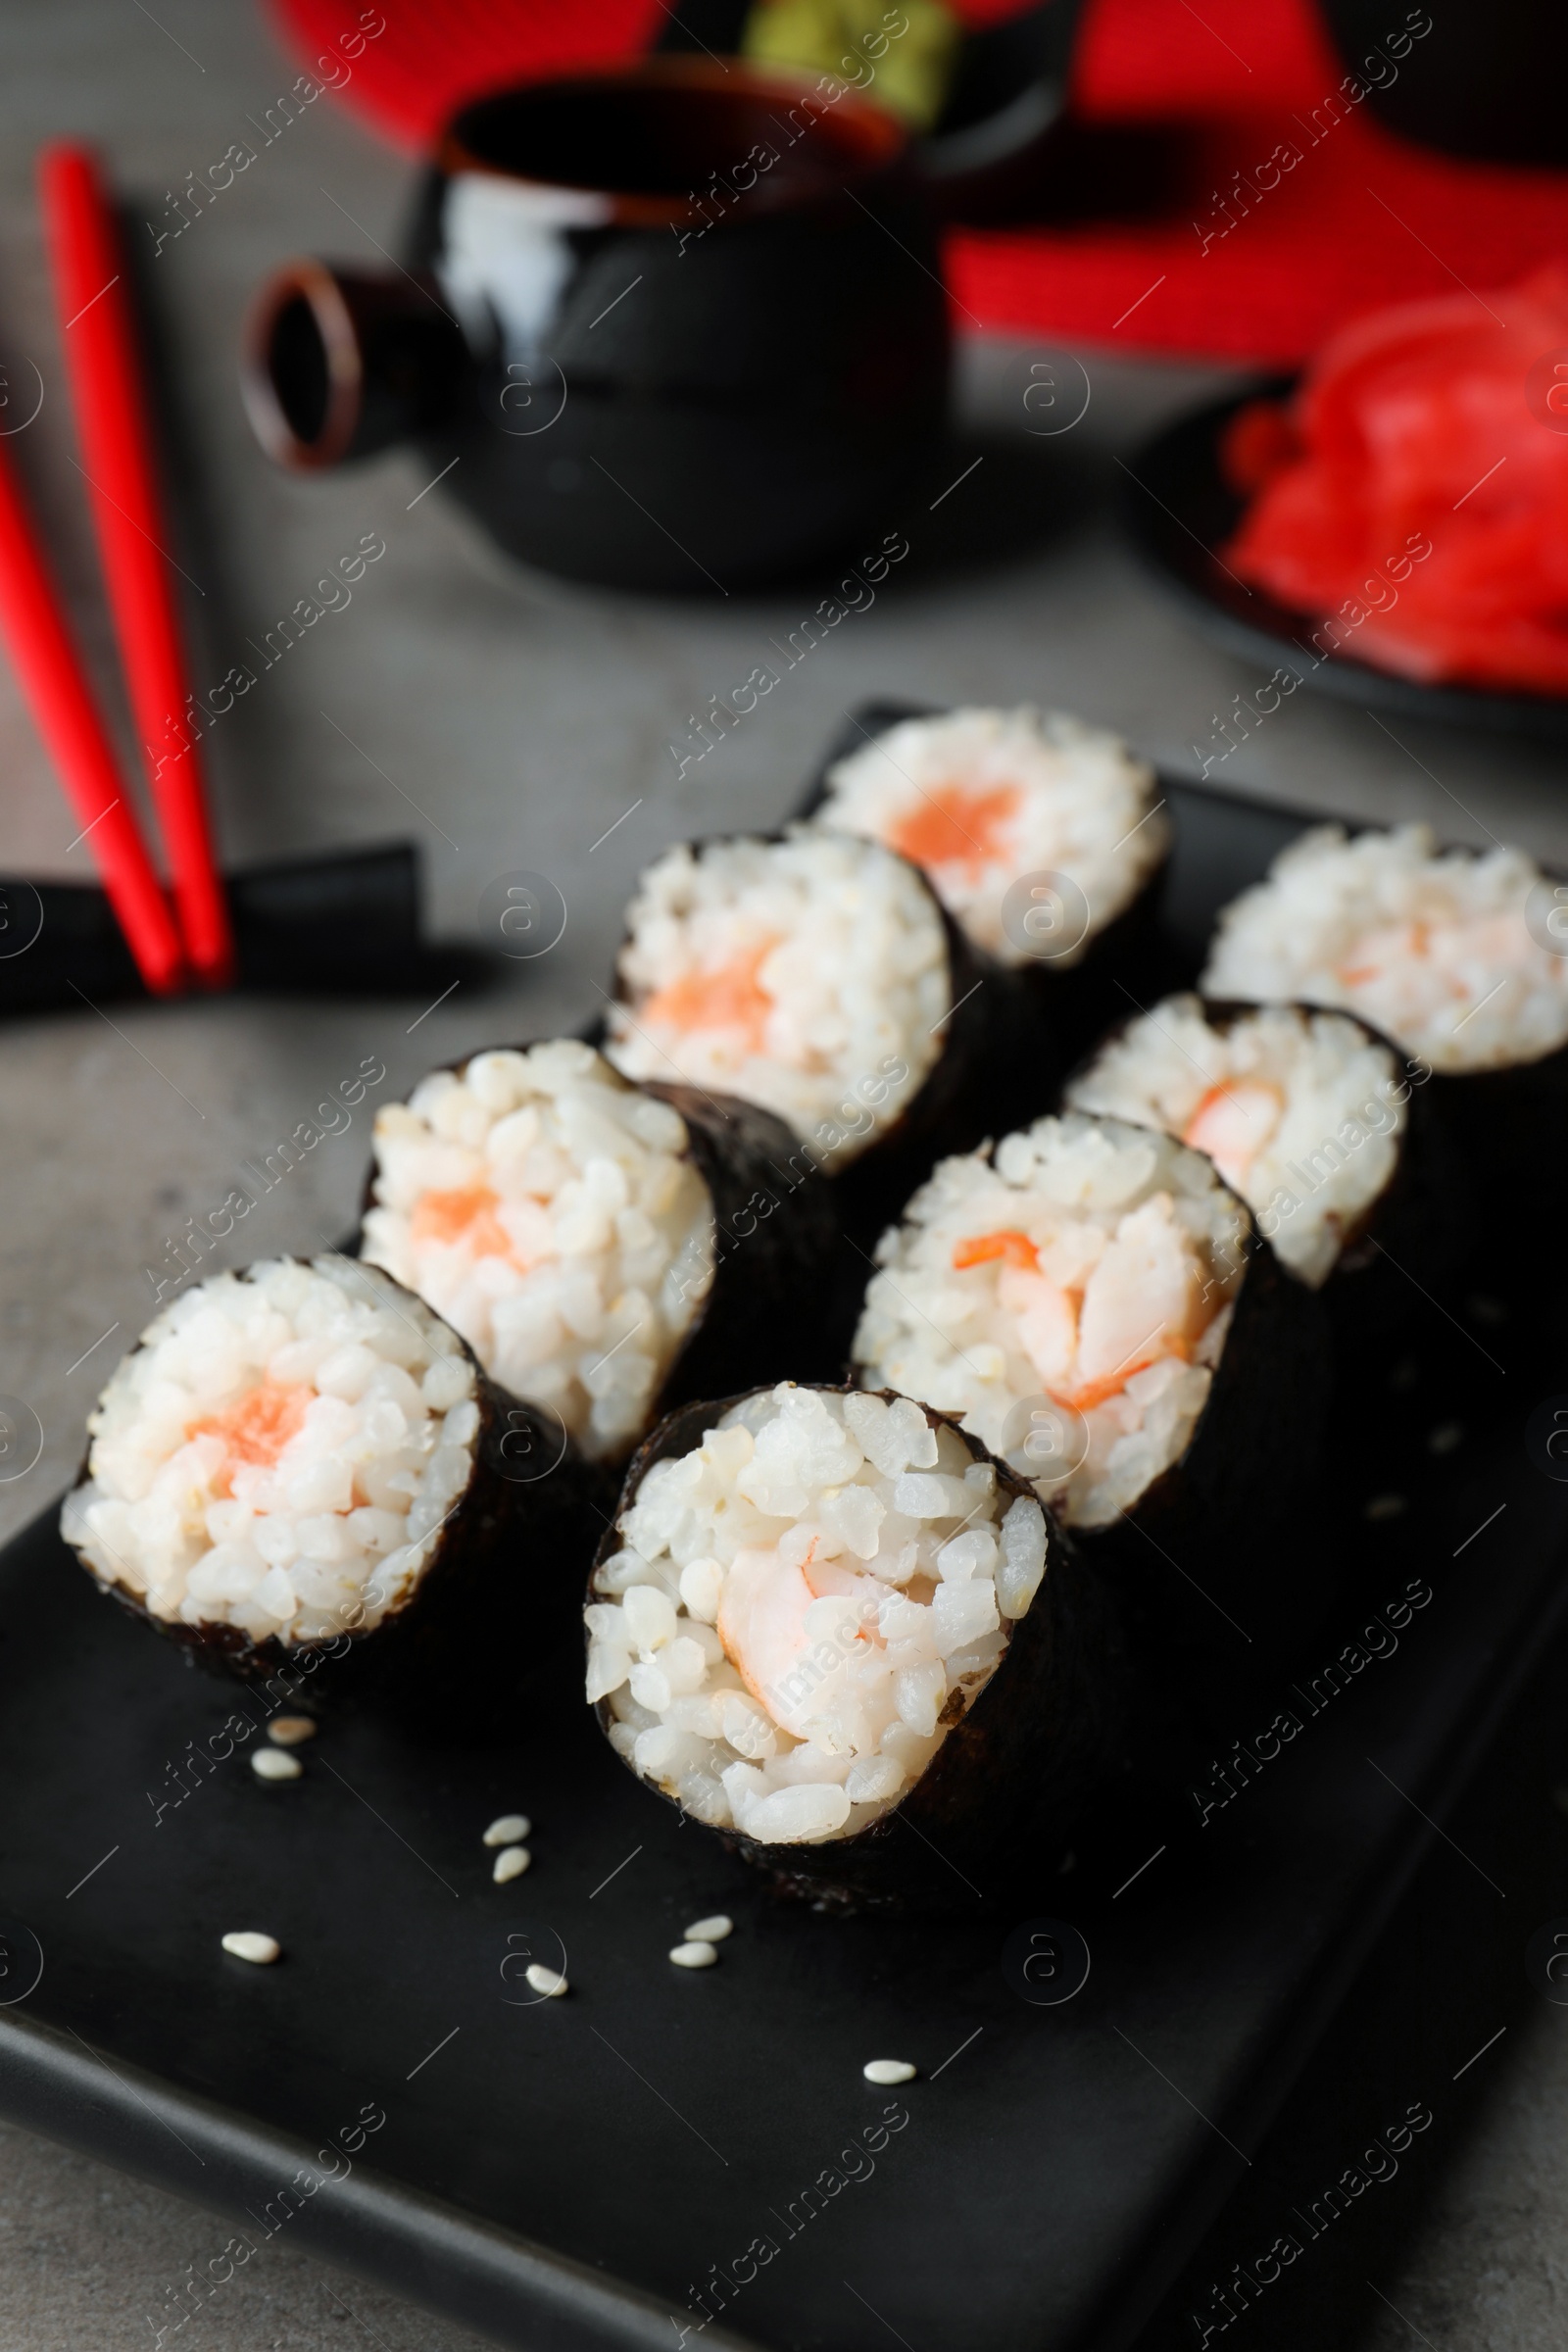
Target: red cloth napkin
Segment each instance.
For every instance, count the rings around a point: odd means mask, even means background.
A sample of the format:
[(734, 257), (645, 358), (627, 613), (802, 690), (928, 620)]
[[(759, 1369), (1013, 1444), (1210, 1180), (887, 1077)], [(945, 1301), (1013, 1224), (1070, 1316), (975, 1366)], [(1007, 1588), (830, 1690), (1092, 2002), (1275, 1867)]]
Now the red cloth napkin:
[[(1568, 251), (1568, 173), (1459, 162), (1408, 144), (1379, 127), (1368, 101), (1350, 98), (1346, 73), (1308, 0), (1089, 0), (1074, 69), (1074, 108), (1088, 124), (1179, 133), (1179, 190), (1152, 219), (956, 232), (948, 262), (960, 323), (1142, 352), (1183, 353), (1296, 365), (1347, 318), (1398, 301), (1467, 286), (1483, 294)], [(663, 18), (657, 0), (399, 0), (353, 65), (343, 98), (403, 146), (424, 146), (453, 103), (471, 90), (650, 46)], [(273, 0), (302, 63), (332, 49), (344, 17), (340, 0)], [(966, 0), (975, 22), (1011, 13), (1012, 0)], [(1406, 22), (1403, 0), (1389, 0), (1390, 33)], [(1398, 70), (1420, 72), (1419, 40)]]
[[(1469, 287), (1485, 293), (1568, 251), (1568, 174), (1459, 162), (1397, 139), (1347, 94), (1345, 69), (1307, 0), (1092, 0), (1081, 31), (1073, 96), (1086, 119), (1107, 124), (1180, 123), (1191, 139), (1187, 199), (1156, 221), (962, 232), (951, 242), (950, 270), (956, 297), (987, 326), (1140, 349), (1298, 364), (1348, 317), (1403, 300)], [(1389, 0), (1390, 32), (1403, 24), (1407, 10)], [(1420, 72), (1419, 40), (1398, 70)]]

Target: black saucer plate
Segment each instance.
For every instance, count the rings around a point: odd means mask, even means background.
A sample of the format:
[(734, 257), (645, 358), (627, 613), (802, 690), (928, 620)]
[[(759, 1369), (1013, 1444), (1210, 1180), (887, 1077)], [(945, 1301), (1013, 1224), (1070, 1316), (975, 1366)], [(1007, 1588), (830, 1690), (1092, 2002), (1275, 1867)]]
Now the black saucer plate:
[(1261, 590), (1250, 589), (1226, 568), (1218, 554), (1240, 522), (1246, 502), (1225, 479), (1219, 456), (1224, 429), (1236, 412), (1253, 399), (1288, 391), (1289, 381), (1276, 380), (1191, 413), (1145, 443), (1132, 463), (1122, 501), (1123, 523), (1157, 584), (1173, 595), (1202, 633), (1225, 651), (1273, 671), (1281, 666), (1311, 687), (1367, 709), (1411, 718), (1568, 742), (1568, 698), (1452, 685), (1429, 685), (1391, 674), (1343, 652), (1322, 656), (1310, 641), (1315, 619), (1280, 605)]
[[(1400, 1366), (1364, 1362), (1347, 1412), (1364, 1434), (1338, 1454), (1314, 1554), (1340, 1597), (1294, 1689), (1239, 1693), (1224, 1734), (1107, 1796), (1064, 1869), (1054, 1855), (1006, 1885), (960, 1886), (951, 1919), (830, 1919), (783, 1899), (631, 1778), (578, 1699), (574, 1656), (536, 1676), (510, 1747), (443, 1747), (411, 1716), (324, 1715), (299, 1783), (266, 1787), (247, 1765), (261, 1728), (214, 1764), (192, 1762), (254, 1697), (201, 1675), (95, 1592), (44, 1513), (0, 1559), (0, 2113), (214, 2208), (210, 2262), (169, 2286), (168, 2328), (278, 2234), (528, 2352), (668, 2352), (682, 2343), (804, 2352), (881, 2352), (891, 2335), (928, 2352), (1124, 2352), (1229, 2194), (1564, 1606), (1568, 1491), (1531, 1462), (1524, 1439), (1532, 1408), (1551, 1408), (1550, 1265), (1528, 1260), (1534, 1300), (1464, 1329), (1433, 1308)], [(1214, 913), (1298, 829), (1291, 814), (1173, 784), (1177, 845), (1166, 902), (1172, 980), (1196, 973)], [(480, 1831), (514, 1807), (533, 1816), (530, 1873), (498, 1888)], [(690, 1975), (665, 1958), (688, 1923), (719, 1910), (737, 1923), (715, 1969)], [(1533, 1925), (1476, 1883), (1461, 1931), (1521, 1944)], [(1474, 2054), (1476, 2024), (1433, 2009), (1426, 2028), (1445, 2079)], [(236, 1927), (276, 1935), (282, 1963), (252, 1969), (218, 1948)], [(1215, 1770), (1233, 1737), (1264, 1761), (1219, 1805)], [(522, 1967), (565, 1968), (565, 1999), (530, 1999)], [(891, 2056), (920, 2069), (905, 2086), (873, 2088), (862, 2066)], [(1280, 1707), (1302, 1727), (1283, 1749), (1265, 1736)]]

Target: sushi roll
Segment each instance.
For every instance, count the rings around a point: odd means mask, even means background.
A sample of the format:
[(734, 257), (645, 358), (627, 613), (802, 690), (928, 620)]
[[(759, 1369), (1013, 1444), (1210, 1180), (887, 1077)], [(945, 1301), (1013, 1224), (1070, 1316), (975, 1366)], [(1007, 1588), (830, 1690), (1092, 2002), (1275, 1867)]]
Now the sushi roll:
[(1148, 1638), (1177, 1643), (1226, 1670), (1282, 1656), (1315, 1623), (1319, 1601), (1269, 1551), (1269, 1536), (1289, 1521), (1312, 1470), (1327, 1390), (1321, 1309), (1305, 1287), (1286, 1277), (1247, 1207), (1204, 1155), (1152, 1129), (1070, 1111), (941, 1165), (881, 1242), (854, 1347), (855, 1374), (866, 1389), (896, 1388), (951, 1414), (1022, 1474), (1083, 1543), (1089, 1564), (1114, 1580)]
[(908, 713), (874, 705), (846, 728), (847, 752), (830, 760), (810, 804), (813, 823), (878, 840), (920, 866), (999, 994), (1016, 998), (1018, 1036), (997, 1077), (1010, 1088), (1006, 1116), (1019, 1123), (1048, 1107), (1054, 1082), (1112, 1019), (1157, 991), (1161, 948), (1156, 921), (1157, 890), (1173, 838), (1155, 775), (1117, 736), (1059, 711), (973, 707)]
[(1111, 1685), (1102, 1671), (1097, 1685), (1095, 1605), (1065, 1544), (1023, 1481), (944, 1417), (904, 1397), (784, 1383), (719, 1404), (693, 1404), (665, 1422), (634, 1463), (590, 1581), (587, 1694), (618, 1754), (642, 1779), (792, 1888), (825, 1904), (961, 1902), (1005, 1841), (1025, 1870), (1066, 1830), (1104, 1754)]
[(1568, 1139), (1568, 939), (1557, 940), (1561, 894), (1526, 854), (1502, 846), (1485, 853), (1439, 849), (1428, 826), (1413, 824), (1348, 837), (1339, 826), (1312, 828), (1279, 855), (1265, 881), (1241, 895), (1221, 915), (1201, 988), (1213, 996), (1301, 1000), (1353, 1012), (1433, 1072), (1428, 1098), (1467, 1167), (1476, 1200), (1505, 1184), (1514, 1205), (1546, 1206)]
[(165, 1307), (114, 1371), (91, 1416), (85, 1472), (63, 1505), (61, 1531), (102, 1590), (203, 1662), (258, 1679), (288, 1663), (312, 1673), (323, 1662), (396, 1658), (415, 1671), (435, 1661), (445, 1625), (484, 1636), (493, 1651), (542, 1616), (539, 1588), (561, 1586), (565, 1552), (585, 1535), (551, 1477), (514, 1481), (504, 1449), (519, 1423), (508, 1420), (467, 1348), (429, 1307), (378, 1270), (324, 1254), (307, 1263), (283, 1257), (210, 1276)]
[(1374, 1338), (1411, 1294), (1401, 1270), (1407, 1268), (1425, 1284), (1440, 1279), (1453, 1241), (1441, 1151), (1426, 1119), (1422, 1089), (1430, 1073), (1354, 1016), (1301, 1005), (1214, 1003), (1188, 994), (1172, 998), (1124, 1024), (1067, 1084), (1066, 1107), (1162, 1129), (1209, 1157), (1226, 1183), (1245, 1200), (1286, 1270), (1325, 1298), (1357, 1337)]
[(491, 1379), (558, 1422), (590, 1463), (622, 1463), (665, 1410), (698, 1395), (725, 1392), (782, 1368), (818, 1371), (820, 1295), (831, 1274), (836, 1230), (828, 1186), (790, 1169), (791, 1132), (763, 1109), (688, 1086), (632, 1083), (585, 1042), (569, 1039), (482, 1053), (422, 1079), (407, 1102), (380, 1109), (360, 1250), (427, 1301), (469, 1344)]
[(798, 1147), (796, 1164), (816, 1166), (837, 1179), (846, 1223), (869, 1238), (940, 1150), (978, 1139), (986, 1124), (983, 1049), (990, 1007), (961, 937), (917, 867), (877, 844), (798, 824), (779, 836), (727, 837), (673, 847), (643, 874), (630, 908), (605, 1052), (628, 1077), (726, 1092), (759, 1104), (786, 1122)]

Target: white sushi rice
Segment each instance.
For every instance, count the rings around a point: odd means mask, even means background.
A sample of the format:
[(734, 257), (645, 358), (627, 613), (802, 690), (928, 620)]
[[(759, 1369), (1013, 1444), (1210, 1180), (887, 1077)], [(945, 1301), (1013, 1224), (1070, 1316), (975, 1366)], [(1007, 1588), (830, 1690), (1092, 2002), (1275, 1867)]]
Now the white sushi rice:
[(442, 1526), (470, 1482), (480, 1422), (476, 1370), (430, 1309), (371, 1269), (325, 1254), (309, 1264), (280, 1259), (212, 1276), (166, 1307), (116, 1370), (91, 1416), (87, 1480), (65, 1500), (61, 1530), (103, 1585), (122, 1587), (165, 1622), (235, 1627), (255, 1640), (312, 1641), (376, 1625), (410, 1593), (440, 1544)]
[(941, 1164), (882, 1240), (855, 1343), (856, 1373), (867, 1388), (894, 1387), (956, 1416), (998, 1454), (1016, 1445), (1017, 1407), (1046, 1398), (1080, 1418), (1085, 1451), (1066, 1477), (1038, 1476), (1035, 1489), (1076, 1526), (1102, 1527), (1127, 1510), (1186, 1447), (1205, 1404), (1243, 1272), (1250, 1219), (1207, 1159), (1151, 1129), (1070, 1113)]
[(612, 1008), (608, 1053), (629, 1077), (686, 1082), (738, 1096), (775, 1112), (805, 1141), (846, 1165), (907, 1106), (939, 1056), (952, 998), (948, 948), (937, 904), (915, 868), (875, 844), (796, 825), (781, 842), (745, 838), (674, 847), (644, 873), (632, 904), (618, 970), (630, 1002)]
[(1280, 854), (1265, 881), (1245, 893), (1222, 913), (1201, 987), (1207, 996), (1303, 1001), (1352, 1011), (1440, 1071), (1465, 1073), (1535, 1061), (1568, 1042), (1568, 960), (1535, 942), (1526, 925), (1527, 902), (1544, 878), (1533, 860), (1517, 849), (1438, 852), (1430, 827), (1415, 824), (1348, 838), (1338, 826), (1313, 828)]
[(624, 1454), (644, 1434), (652, 1404), (712, 1283), (714, 1221), (710, 1190), (690, 1157), (687, 1125), (672, 1106), (642, 1094), (585, 1043), (564, 1040), (475, 1055), (461, 1073), (439, 1070), (420, 1081), (407, 1104), (384, 1106), (375, 1119), (373, 1204), (365, 1220), (363, 1252), (423, 1298), (467, 1341), (488, 1372), (513, 1394), (553, 1409), (590, 1457)]
[(1023, 874), (1046, 871), (1067, 874), (1085, 895), (1091, 917), (1082, 942), (1056, 959), (1062, 969), (1082, 958), (1093, 939), (1131, 903), (1169, 847), (1169, 820), (1157, 812), (1154, 772), (1115, 735), (1061, 712), (964, 707), (942, 715), (905, 720), (838, 762), (827, 774), (827, 795), (813, 821), (879, 840), (921, 865), (943, 902), (976, 945), (1011, 966), (1030, 961), (1029, 952), (1003, 929), (1002, 903), (1010, 884)]
[(612, 1741), (631, 1766), (704, 1821), (766, 1843), (814, 1842), (854, 1835), (905, 1796), (994, 1673), (1046, 1573), (1046, 1522), (1038, 1503), (1001, 1492), (992, 1464), (979, 1464), (953, 1429), (934, 1430), (917, 1405), (783, 1384), (734, 1406), (690, 1453), (655, 1464), (617, 1524), (623, 1546), (599, 1569), (589, 1609), (588, 1700), (610, 1700)]
[(1346, 1015), (1295, 1005), (1258, 1006), (1218, 1029), (1206, 1019), (1198, 996), (1173, 997), (1128, 1024), (1069, 1085), (1066, 1099), (1071, 1108), (1162, 1128), (1210, 1157), (1227, 1183), (1247, 1200), (1281, 1260), (1313, 1289), (1332, 1273), (1347, 1234), (1354, 1233), (1395, 1173), (1410, 1089), (1393, 1051)]

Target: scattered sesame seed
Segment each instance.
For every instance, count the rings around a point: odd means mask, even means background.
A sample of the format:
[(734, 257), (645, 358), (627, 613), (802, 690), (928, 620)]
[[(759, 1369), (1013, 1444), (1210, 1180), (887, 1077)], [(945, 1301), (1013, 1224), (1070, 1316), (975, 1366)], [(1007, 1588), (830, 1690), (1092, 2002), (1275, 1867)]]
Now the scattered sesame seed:
[(276, 1718), (269, 1727), (269, 1738), (279, 1746), (290, 1747), (304, 1743), (315, 1738), (318, 1728), (316, 1720), (305, 1715), (289, 1715)]
[(497, 1817), (483, 1833), (483, 1843), (488, 1847), (517, 1845), (528, 1837), (532, 1825), (527, 1817), (519, 1812)]
[(231, 1932), (221, 1936), (221, 1947), (225, 1952), (253, 1964), (262, 1965), (273, 1963), (279, 1958), (281, 1947), (272, 1936), (257, 1932)]
[(1455, 1449), (1463, 1442), (1464, 1432), (1462, 1424), (1450, 1421), (1435, 1427), (1429, 1434), (1427, 1442), (1429, 1451), (1436, 1456), (1442, 1456)]
[(700, 1941), (714, 1944), (727, 1938), (733, 1932), (733, 1921), (726, 1915), (719, 1914), (705, 1918), (685, 1929), (685, 1938), (690, 1941)]
[(253, 1751), (250, 1760), (253, 1773), (263, 1781), (279, 1782), (293, 1781), (302, 1777), (303, 1767), (296, 1757), (279, 1748), (266, 1747)]
[(703, 1939), (689, 1939), (671, 1948), (667, 1957), (677, 1966), (688, 1969), (703, 1969), (715, 1965), (718, 1955), (712, 1942)]
[(531, 1854), (526, 1847), (519, 1845), (509, 1845), (497, 1855), (493, 1869), (493, 1880), (498, 1885), (507, 1883), (525, 1872), (531, 1864)]
[(1396, 1494), (1385, 1494), (1371, 1498), (1365, 1503), (1363, 1515), (1371, 1523), (1382, 1523), (1403, 1515), (1407, 1506), (1405, 1496)]
[(889, 2086), (901, 2084), (914, 2079), (918, 2070), (910, 2063), (889, 2059), (878, 2059), (867, 2063), (862, 2070), (864, 2078), (869, 2082), (880, 2086)]
[(565, 1994), (568, 1989), (567, 1980), (564, 1975), (537, 1962), (526, 1969), (526, 1981), (535, 1991), (545, 1997), (558, 1997)]

